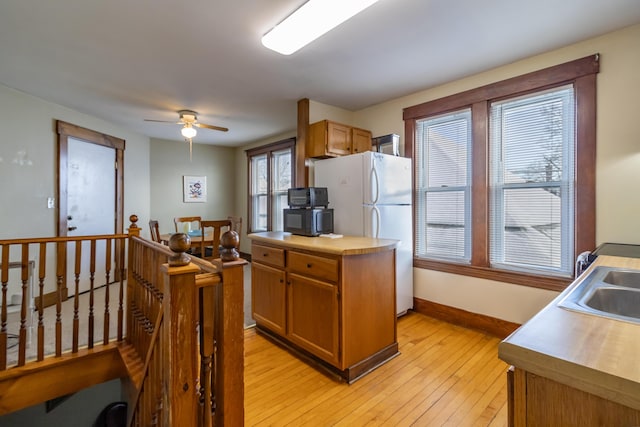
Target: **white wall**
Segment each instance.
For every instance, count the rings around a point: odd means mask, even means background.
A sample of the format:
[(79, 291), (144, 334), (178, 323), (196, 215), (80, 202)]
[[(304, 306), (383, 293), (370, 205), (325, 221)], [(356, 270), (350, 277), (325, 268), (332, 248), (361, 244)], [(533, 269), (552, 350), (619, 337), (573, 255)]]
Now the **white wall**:
[[(175, 232), (173, 218), (179, 216), (200, 216), (205, 220), (225, 219), (231, 215), (241, 215), (235, 211), (236, 188), (234, 164), (235, 158), (235, 149), (202, 144), (193, 144), (192, 158), (189, 157), (189, 145), (183, 141), (176, 141), (157, 139), (151, 139), (150, 148), (151, 176), (151, 218), (159, 221), (160, 233)], [(183, 179), (184, 175), (193, 176), (206, 176), (207, 188), (207, 201), (203, 203), (184, 203), (183, 198)], [(148, 232), (148, 220), (141, 227)]]
[[(640, 198), (637, 187), (640, 180), (640, 121), (638, 103), (640, 96), (640, 24), (511, 64), (496, 69), (357, 111), (354, 116), (354, 124), (372, 130), (374, 135), (393, 133), (401, 134), (401, 145), (404, 141), (404, 126), (402, 114), (404, 108), (512, 77), (597, 53), (601, 54), (601, 70), (597, 77), (597, 94), (596, 235), (597, 243), (614, 242), (640, 244)], [(557, 292), (414, 268), (415, 297), (522, 324), (556, 296)]]

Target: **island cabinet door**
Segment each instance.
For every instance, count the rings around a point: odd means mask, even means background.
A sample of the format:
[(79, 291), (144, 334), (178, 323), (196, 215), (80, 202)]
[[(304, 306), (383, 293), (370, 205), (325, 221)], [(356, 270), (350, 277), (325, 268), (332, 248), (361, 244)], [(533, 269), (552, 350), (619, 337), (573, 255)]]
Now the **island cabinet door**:
[(266, 327), (274, 332), (284, 336), (286, 332), (286, 273), (282, 270), (274, 268), (254, 262), (251, 267), (252, 281), (252, 294), (251, 298), (252, 306), (252, 314), (257, 323)]
[(289, 315), (287, 336), (289, 340), (331, 364), (341, 369), (339, 357), (339, 305), (337, 285), (291, 273), (288, 278), (288, 309)]

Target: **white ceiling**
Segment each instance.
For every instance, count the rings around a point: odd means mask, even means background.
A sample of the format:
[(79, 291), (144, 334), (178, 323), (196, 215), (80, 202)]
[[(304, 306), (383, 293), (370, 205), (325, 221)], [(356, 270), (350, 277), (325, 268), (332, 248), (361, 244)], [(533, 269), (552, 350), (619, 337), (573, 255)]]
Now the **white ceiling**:
[(640, 0), (382, 0), (293, 55), (284, 57), (261, 46), (260, 37), (304, 2), (304, 0), (107, 0), (2, 0), (0, 7), (0, 83), (35, 96), (108, 121), (151, 137), (180, 140), (178, 125), (146, 122), (142, 119), (177, 120), (177, 109), (197, 110), (201, 122), (230, 128), (227, 133), (201, 129), (193, 142), (235, 146), (296, 129), (296, 104), (301, 97), (353, 111), (640, 22)]

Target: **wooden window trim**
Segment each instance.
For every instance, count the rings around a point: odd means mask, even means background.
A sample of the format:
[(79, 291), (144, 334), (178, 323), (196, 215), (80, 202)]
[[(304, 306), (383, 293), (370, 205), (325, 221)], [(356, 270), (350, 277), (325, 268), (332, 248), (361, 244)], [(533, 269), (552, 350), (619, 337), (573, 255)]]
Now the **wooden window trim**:
[[(252, 157), (263, 154), (267, 154), (268, 158), (267, 175), (268, 182), (271, 184), (271, 153), (289, 148), (292, 150), (292, 183), (296, 183), (296, 137), (290, 138), (255, 148), (245, 150), (247, 157), (247, 172), (248, 176), (247, 185), (247, 197), (248, 217), (247, 233), (253, 232), (252, 227), (252, 215), (253, 211), (252, 194), (252, 172), (251, 163)], [(267, 208), (268, 216), (267, 227), (269, 230), (273, 229), (272, 219), (272, 203), (271, 199), (272, 193), (271, 185), (268, 187)]]
[[(595, 177), (596, 155), (596, 75), (599, 71), (599, 53), (586, 57), (438, 99), (404, 109), (403, 116), (405, 123), (405, 151), (415, 158), (415, 121), (426, 117), (466, 108), (472, 108), (473, 155), (472, 200), (472, 256), (470, 265), (417, 258), (413, 258), (416, 267), (557, 291), (563, 290), (573, 279), (530, 274), (520, 272), (501, 270), (489, 267), (489, 238), (488, 151), (489, 141), (488, 130), (488, 108), (491, 101), (521, 95), (571, 83), (574, 85), (576, 108), (576, 184), (574, 248), (576, 254), (595, 248)], [(414, 214), (414, 231), (416, 218)]]

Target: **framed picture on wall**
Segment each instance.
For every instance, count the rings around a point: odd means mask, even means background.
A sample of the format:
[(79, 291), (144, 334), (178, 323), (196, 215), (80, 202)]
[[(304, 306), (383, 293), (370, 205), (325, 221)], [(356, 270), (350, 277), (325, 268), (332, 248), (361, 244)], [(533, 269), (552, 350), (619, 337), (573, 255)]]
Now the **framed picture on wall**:
[(183, 199), (184, 203), (188, 203), (207, 202), (207, 195), (206, 176), (183, 176)]

